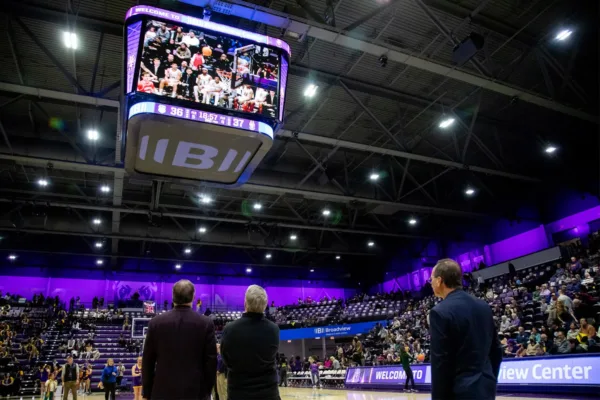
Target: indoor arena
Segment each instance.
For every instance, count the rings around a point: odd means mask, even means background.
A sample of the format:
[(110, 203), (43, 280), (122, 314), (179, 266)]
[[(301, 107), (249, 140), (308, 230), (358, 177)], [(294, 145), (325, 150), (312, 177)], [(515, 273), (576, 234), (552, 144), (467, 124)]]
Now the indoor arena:
[(597, 1), (469, 0), (1, 0), (0, 51), (0, 398), (27, 400), (495, 400), (597, 399), (600, 389), (600, 252), (599, 5)]

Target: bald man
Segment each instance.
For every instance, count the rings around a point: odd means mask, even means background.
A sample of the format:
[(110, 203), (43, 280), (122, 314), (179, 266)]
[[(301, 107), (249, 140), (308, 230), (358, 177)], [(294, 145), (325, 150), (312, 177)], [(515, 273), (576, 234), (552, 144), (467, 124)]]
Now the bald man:
[(441, 259), (434, 268), (430, 280), (435, 295), (443, 300), (431, 310), (429, 317), (430, 322), (431, 344), (430, 348), (432, 379), (432, 400), (495, 400), (497, 379), (502, 357), (502, 352), (493, 319), (492, 311), (488, 304), (462, 291), (462, 272), (460, 266), (452, 259)]
[(173, 301), (174, 307), (171, 311), (158, 315), (150, 321), (144, 345), (142, 368), (142, 395), (144, 399), (172, 400), (189, 399), (208, 400), (216, 379), (217, 365), (217, 354), (214, 324), (211, 319), (195, 312), (192, 308), (192, 303), (195, 296), (195, 287), (189, 280), (179, 280), (173, 287)]

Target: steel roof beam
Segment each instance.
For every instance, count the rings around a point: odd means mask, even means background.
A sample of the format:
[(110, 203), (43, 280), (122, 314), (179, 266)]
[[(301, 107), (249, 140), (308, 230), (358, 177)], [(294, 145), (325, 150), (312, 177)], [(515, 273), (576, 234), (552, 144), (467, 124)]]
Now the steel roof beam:
[[(181, 2), (192, 5), (202, 7), (209, 5), (216, 12), (222, 11), (226, 14), (248, 19), (285, 30), (293, 31), (301, 35), (307, 35), (316, 39), (368, 53), (377, 57), (385, 53), (389, 60), (404, 64), (439, 75), (476, 86), (549, 109), (594, 123), (598, 123), (598, 118), (580, 110), (553, 101), (530, 92), (522, 88), (499, 82), (491, 78), (480, 76), (420, 57), (378, 40), (370, 40), (351, 37), (347, 31), (311, 21), (240, 0), (229, 0), (225, 2), (214, 0), (180, 0)], [(222, 7), (225, 3), (228, 7)]]

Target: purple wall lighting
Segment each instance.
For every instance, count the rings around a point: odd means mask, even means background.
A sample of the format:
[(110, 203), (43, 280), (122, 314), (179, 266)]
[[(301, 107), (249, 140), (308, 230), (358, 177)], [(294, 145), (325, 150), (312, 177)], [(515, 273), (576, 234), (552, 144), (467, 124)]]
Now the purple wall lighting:
[(127, 52), (126, 69), (127, 85), (125, 90), (126, 94), (131, 93), (134, 89), (134, 80), (135, 70), (137, 63), (137, 53), (141, 31), (142, 22), (139, 21), (127, 27)]
[(581, 212), (580, 212), (550, 223), (546, 225), (546, 231), (551, 234), (575, 228), (576, 227), (580, 227), (592, 221), (600, 219), (600, 206), (597, 206)]
[(544, 226), (540, 225), (539, 227), (498, 242), (489, 245), (489, 249), (491, 257), (491, 264), (496, 264), (545, 249), (549, 247), (549, 243)]
[[(31, 298), (35, 293), (42, 293), (46, 296), (58, 296), (65, 300), (78, 296), (83, 303), (90, 303), (94, 297), (104, 297), (107, 302), (125, 300), (129, 299), (135, 292), (139, 293), (142, 300), (153, 300), (161, 304), (166, 300), (171, 303), (173, 282), (161, 282), (157, 280), (97, 279), (77, 279), (50, 277), (0, 276), (0, 290), (4, 294), (8, 292)], [(220, 284), (208, 284), (199, 282), (199, 277), (194, 282), (196, 290), (196, 298), (201, 299), (206, 306), (224, 309), (243, 309), (245, 291), (250, 284), (262, 284), (250, 278), (240, 279), (232, 285)], [(356, 291), (340, 288), (328, 288), (311, 286), (302, 281), (297, 281), (293, 287), (264, 285), (269, 298), (269, 303), (274, 300), (277, 305), (286, 305), (296, 303), (299, 297), (304, 299), (309, 296), (315, 300), (324, 297), (348, 298), (354, 295)]]

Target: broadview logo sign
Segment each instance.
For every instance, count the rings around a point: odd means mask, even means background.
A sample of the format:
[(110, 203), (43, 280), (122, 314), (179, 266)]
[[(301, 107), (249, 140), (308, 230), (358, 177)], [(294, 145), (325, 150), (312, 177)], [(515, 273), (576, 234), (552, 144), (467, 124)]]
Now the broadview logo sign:
[(272, 128), (261, 122), (169, 105), (145, 102), (134, 105), (130, 109), (127, 136), (126, 168), (142, 174), (190, 179), (233, 185), (244, 183), (272, 145)]

